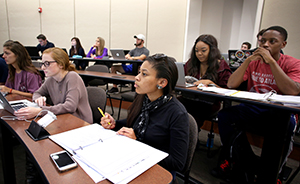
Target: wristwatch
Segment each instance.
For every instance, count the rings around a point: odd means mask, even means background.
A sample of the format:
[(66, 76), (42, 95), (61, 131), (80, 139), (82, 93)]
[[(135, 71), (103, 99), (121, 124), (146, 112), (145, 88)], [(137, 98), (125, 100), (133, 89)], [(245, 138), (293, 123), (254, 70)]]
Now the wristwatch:
[(134, 56), (133, 55), (132, 60), (134, 60)]

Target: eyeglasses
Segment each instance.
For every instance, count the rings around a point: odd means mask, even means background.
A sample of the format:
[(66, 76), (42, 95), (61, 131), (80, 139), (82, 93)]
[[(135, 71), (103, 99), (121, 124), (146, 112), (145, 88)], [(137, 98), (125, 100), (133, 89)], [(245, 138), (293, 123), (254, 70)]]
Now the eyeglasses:
[(40, 67), (45, 66), (43, 67), (48, 68), (52, 62), (53, 63), (57, 61), (46, 61), (41, 63), (40, 62)]

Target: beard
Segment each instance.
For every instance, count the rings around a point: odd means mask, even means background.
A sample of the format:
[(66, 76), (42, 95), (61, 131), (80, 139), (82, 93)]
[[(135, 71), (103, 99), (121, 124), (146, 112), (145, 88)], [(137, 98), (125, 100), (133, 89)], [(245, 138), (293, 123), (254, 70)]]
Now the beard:
[(141, 42), (133, 44), (136, 46), (139, 46), (143, 43)]

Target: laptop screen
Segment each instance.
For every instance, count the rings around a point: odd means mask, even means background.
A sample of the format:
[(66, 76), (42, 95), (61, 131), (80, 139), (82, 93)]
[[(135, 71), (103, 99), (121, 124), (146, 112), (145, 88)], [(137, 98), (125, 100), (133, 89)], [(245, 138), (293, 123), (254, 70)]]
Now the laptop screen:
[(123, 49), (110, 49), (111, 54), (114, 60), (115, 59), (120, 59), (125, 60), (125, 55)]

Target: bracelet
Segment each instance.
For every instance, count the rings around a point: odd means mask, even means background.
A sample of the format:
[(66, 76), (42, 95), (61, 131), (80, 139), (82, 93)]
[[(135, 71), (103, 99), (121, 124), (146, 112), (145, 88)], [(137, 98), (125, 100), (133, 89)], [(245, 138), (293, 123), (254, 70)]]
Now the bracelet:
[(12, 87), (9, 92), (11, 95), (12, 91)]

